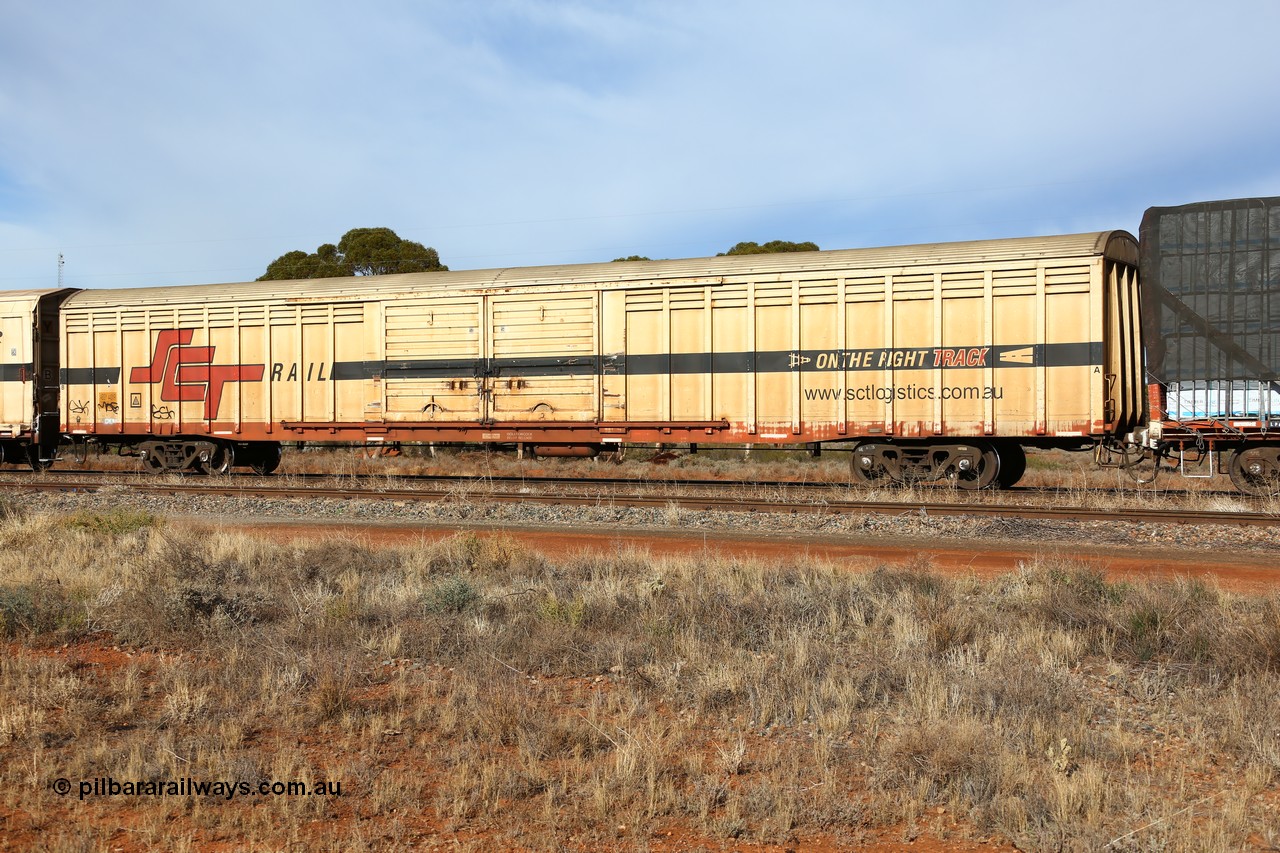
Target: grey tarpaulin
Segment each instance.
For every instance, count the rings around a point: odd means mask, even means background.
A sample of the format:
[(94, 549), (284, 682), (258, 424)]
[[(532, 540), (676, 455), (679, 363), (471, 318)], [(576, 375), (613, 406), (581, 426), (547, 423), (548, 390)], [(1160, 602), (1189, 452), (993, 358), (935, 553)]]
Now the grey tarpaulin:
[(1220, 414), (1259, 409), (1275, 411), (1270, 402), (1280, 394), (1280, 197), (1207, 202), (1147, 209), (1140, 230), (1144, 325), (1148, 370), (1154, 379), (1186, 395), (1195, 388), (1195, 408), (1223, 409), (1196, 413)]

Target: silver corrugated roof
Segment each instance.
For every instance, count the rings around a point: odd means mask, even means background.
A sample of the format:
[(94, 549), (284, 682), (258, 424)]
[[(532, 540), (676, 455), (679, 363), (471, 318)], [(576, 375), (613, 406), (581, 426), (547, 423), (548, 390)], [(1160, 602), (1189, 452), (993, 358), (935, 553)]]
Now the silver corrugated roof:
[(268, 292), (276, 299), (318, 301), (346, 301), (442, 291), (506, 289), (529, 285), (624, 284), (639, 282), (675, 283), (713, 280), (717, 278), (783, 280), (827, 271), (905, 268), (924, 265), (950, 265), (1104, 255), (1137, 264), (1136, 240), (1124, 230), (1069, 235), (913, 245), (877, 248), (650, 261), (485, 269), (376, 276), (81, 291), (67, 300), (67, 306), (175, 304), (216, 300), (259, 300)]
[(65, 288), (48, 288), (46, 289), (31, 289), (0, 291), (0, 300), (6, 301), (10, 301), (26, 299), (37, 299), (42, 296), (63, 291), (71, 292), (71, 289)]

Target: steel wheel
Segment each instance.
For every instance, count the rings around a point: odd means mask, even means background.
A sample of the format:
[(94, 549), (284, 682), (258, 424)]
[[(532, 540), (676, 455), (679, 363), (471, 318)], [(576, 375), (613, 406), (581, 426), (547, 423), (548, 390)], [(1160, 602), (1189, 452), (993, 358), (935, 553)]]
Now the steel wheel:
[(1229, 475), (1234, 485), (1241, 491), (1251, 495), (1268, 496), (1280, 494), (1280, 446), (1261, 446), (1236, 451), (1232, 457), (1229, 468)]
[(214, 452), (208, 462), (204, 463), (203, 468), (206, 473), (220, 475), (230, 473), (235, 463), (235, 453), (234, 446), (230, 444), (218, 443)]
[(254, 473), (260, 475), (270, 475), (278, 468), (282, 457), (282, 452), (279, 444), (267, 443), (254, 448), (251, 452), (249, 466)]
[(1025, 473), (1027, 465), (1026, 451), (1019, 445), (1010, 444), (1000, 448), (997, 452), (999, 463), (997, 481), (999, 488), (1008, 489), (1017, 484)]
[(979, 490), (989, 488), (996, 483), (1000, 468), (1000, 458), (993, 447), (983, 444), (970, 445), (979, 452), (977, 464), (966, 470), (962, 470), (957, 466), (953, 466), (948, 475), (957, 487), (966, 490)]
[(887, 474), (882, 466), (876, 459), (876, 445), (859, 445), (853, 452), (850, 465), (851, 473), (851, 478), (855, 483), (870, 485), (882, 482), (887, 478)]
[(27, 447), (27, 459), (33, 471), (40, 472), (47, 470), (52, 466), (54, 459), (41, 460), (39, 447), (33, 444)]

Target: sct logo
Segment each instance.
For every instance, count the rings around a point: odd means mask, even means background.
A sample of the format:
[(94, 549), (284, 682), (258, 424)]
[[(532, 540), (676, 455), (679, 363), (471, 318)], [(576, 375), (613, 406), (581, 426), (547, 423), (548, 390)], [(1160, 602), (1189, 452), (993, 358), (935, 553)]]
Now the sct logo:
[(150, 366), (134, 367), (130, 374), (130, 382), (146, 384), (161, 383), (160, 400), (167, 402), (204, 401), (204, 419), (211, 420), (217, 415), (224, 385), (229, 382), (262, 381), (265, 365), (213, 365), (215, 346), (189, 347), (194, 334), (194, 329), (164, 330), (158, 335)]

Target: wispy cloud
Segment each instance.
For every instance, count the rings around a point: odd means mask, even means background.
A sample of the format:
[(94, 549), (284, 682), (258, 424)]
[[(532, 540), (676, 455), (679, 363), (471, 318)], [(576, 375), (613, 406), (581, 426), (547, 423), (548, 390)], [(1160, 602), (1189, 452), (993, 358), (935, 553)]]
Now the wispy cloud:
[(109, 286), (248, 279), (283, 251), (335, 240), (350, 227), (384, 225), (436, 247), (453, 268), (598, 260), (633, 253), (664, 257), (712, 254), (742, 239), (811, 239), (829, 247), (1120, 227), (1135, 228), (1145, 205), (1280, 191), (1273, 151), (1280, 120), (1270, 89), (1280, 75), (1280, 57), (1270, 44), (1280, 13), (1273, 2), (1115, 4), (752, 2), (545, 2), (498, 0), (486, 3), (297, 4), (12, 4), (0, 45), (0, 287), (48, 286), (61, 248), (72, 285)]

